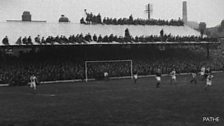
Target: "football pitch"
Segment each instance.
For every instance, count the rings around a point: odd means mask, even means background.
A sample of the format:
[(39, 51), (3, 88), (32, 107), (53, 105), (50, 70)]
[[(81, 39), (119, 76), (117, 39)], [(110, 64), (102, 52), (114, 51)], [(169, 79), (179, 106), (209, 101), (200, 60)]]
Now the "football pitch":
[[(140, 78), (136, 84), (130, 79), (118, 80), (100, 81), (69, 83), (63, 83), (40, 85), (39, 84), (37, 94), (33, 94), (33, 91), (28, 86), (18, 87), (0, 87), (0, 126), (224, 126), (224, 73), (216, 73), (214, 78), (212, 87), (207, 90), (203, 89), (205, 82), (201, 81), (196, 85), (190, 83), (190, 75), (182, 76), (177, 76), (177, 82), (176, 86), (171, 84), (168, 77), (162, 78), (161, 88), (155, 88), (156, 83), (155, 78)], [(207, 121), (203, 120), (205, 117), (210, 118)], [(216, 118), (216, 120), (213, 120), (209, 117)]]

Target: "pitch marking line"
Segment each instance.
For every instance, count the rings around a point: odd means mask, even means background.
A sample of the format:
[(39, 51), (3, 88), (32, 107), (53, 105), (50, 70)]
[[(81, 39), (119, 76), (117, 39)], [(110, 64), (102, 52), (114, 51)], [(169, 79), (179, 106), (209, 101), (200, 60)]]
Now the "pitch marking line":
[(53, 97), (57, 96), (54, 94), (35, 94), (41, 96)]

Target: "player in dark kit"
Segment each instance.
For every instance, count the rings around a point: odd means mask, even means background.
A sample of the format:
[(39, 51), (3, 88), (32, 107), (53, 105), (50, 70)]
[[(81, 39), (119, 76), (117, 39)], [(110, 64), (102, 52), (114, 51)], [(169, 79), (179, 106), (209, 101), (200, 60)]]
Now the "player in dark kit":
[(212, 79), (215, 77), (211, 74), (208, 74), (206, 80), (205, 90), (209, 89), (207, 88), (210, 87), (212, 86)]
[(156, 79), (157, 81), (156, 88), (159, 88), (161, 81), (161, 73), (162, 75), (161, 70), (159, 67), (156, 72)]
[(212, 72), (210, 68), (211, 67), (207, 67), (207, 69), (205, 71), (204, 78), (207, 79), (207, 76), (211, 74)]
[(194, 70), (191, 72), (192, 78), (190, 82), (191, 83), (197, 84), (197, 74), (196, 70)]

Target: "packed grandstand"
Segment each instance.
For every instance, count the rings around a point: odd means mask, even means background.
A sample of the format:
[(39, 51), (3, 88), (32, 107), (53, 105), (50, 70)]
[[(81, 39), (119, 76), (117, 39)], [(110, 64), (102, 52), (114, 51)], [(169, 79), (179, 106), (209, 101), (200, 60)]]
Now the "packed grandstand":
[(154, 19), (146, 20), (148, 19), (134, 19), (132, 15), (129, 16), (129, 18), (118, 18), (120, 19), (114, 18), (104, 17), (102, 21), (102, 19), (100, 14), (96, 15), (92, 13), (88, 13), (85, 9), (86, 16), (84, 19), (84, 17), (80, 19), (80, 23), (83, 24), (97, 24), (114, 25), (160, 25), (177, 26), (183, 26), (184, 24), (182, 20), (180, 19), (176, 20), (172, 19), (169, 21), (168, 20)]
[[(68, 46), (60, 47), (62, 46), (52, 47), (40, 47), (26, 53), (20, 52), (20, 56), (15, 56), (1, 53), (0, 71), (0, 75), (2, 83), (9, 83), (12, 85), (23, 85), (27, 83), (31, 74), (36, 74), (39, 80), (42, 81), (68, 80), (77, 79), (84, 79), (85, 77), (84, 73), (85, 69), (84, 65), (84, 61), (93, 60), (106, 60), (129, 59), (133, 59), (133, 70), (138, 72), (139, 75), (151, 75), (155, 74), (155, 70), (159, 67), (162, 69), (162, 73), (169, 73), (172, 68), (176, 68), (178, 73), (182, 73), (195, 71), (199, 71), (202, 65), (210, 66), (214, 70), (222, 70), (223, 66), (223, 62), (218, 57), (207, 60), (206, 54), (203, 48), (199, 46), (197, 48), (193, 46), (191, 47), (175, 48), (177, 47), (167, 47), (166, 50), (161, 50), (153, 46), (142, 46), (134, 45), (129, 47), (121, 45), (120, 46), (114, 45), (107, 45), (103, 46)], [(128, 63), (124, 63), (123, 62), (110, 64), (111, 63), (101, 63), (91, 64), (89, 67), (88, 74), (89, 78), (97, 78), (101, 76), (106, 70), (109, 74), (109, 77), (116, 77), (129, 76), (131, 71)]]

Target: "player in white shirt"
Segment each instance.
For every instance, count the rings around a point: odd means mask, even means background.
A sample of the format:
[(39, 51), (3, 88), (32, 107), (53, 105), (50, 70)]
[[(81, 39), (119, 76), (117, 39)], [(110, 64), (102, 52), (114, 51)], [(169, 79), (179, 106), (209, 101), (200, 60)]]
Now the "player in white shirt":
[(206, 69), (204, 65), (203, 67), (202, 65), (200, 73), (202, 80), (207, 79), (205, 77), (205, 73)]
[(171, 71), (170, 76), (171, 74), (171, 81), (170, 81), (172, 85), (173, 83), (176, 84), (176, 72), (175, 68)]
[(32, 88), (35, 92), (37, 88), (36, 84), (37, 82), (37, 77), (33, 74), (32, 75), (30, 78), (30, 88)]
[(156, 79), (157, 81), (156, 88), (159, 88), (160, 86), (161, 80), (162, 72), (160, 68), (158, 68), (156, 72)]
[(109, 80), (109, 76), (108, 72), (104, 72), (104, 78), (105, 80)]
[(134, 83), (137, 83), (138, 78), (138, 74), (136, 70), (133, 74)]
[(209, 74), (206, 79), (206, 83), (205, 87), (206, 91), (208, 87), (212, 86), (212, 80), (214, 76), (211, 74)]

